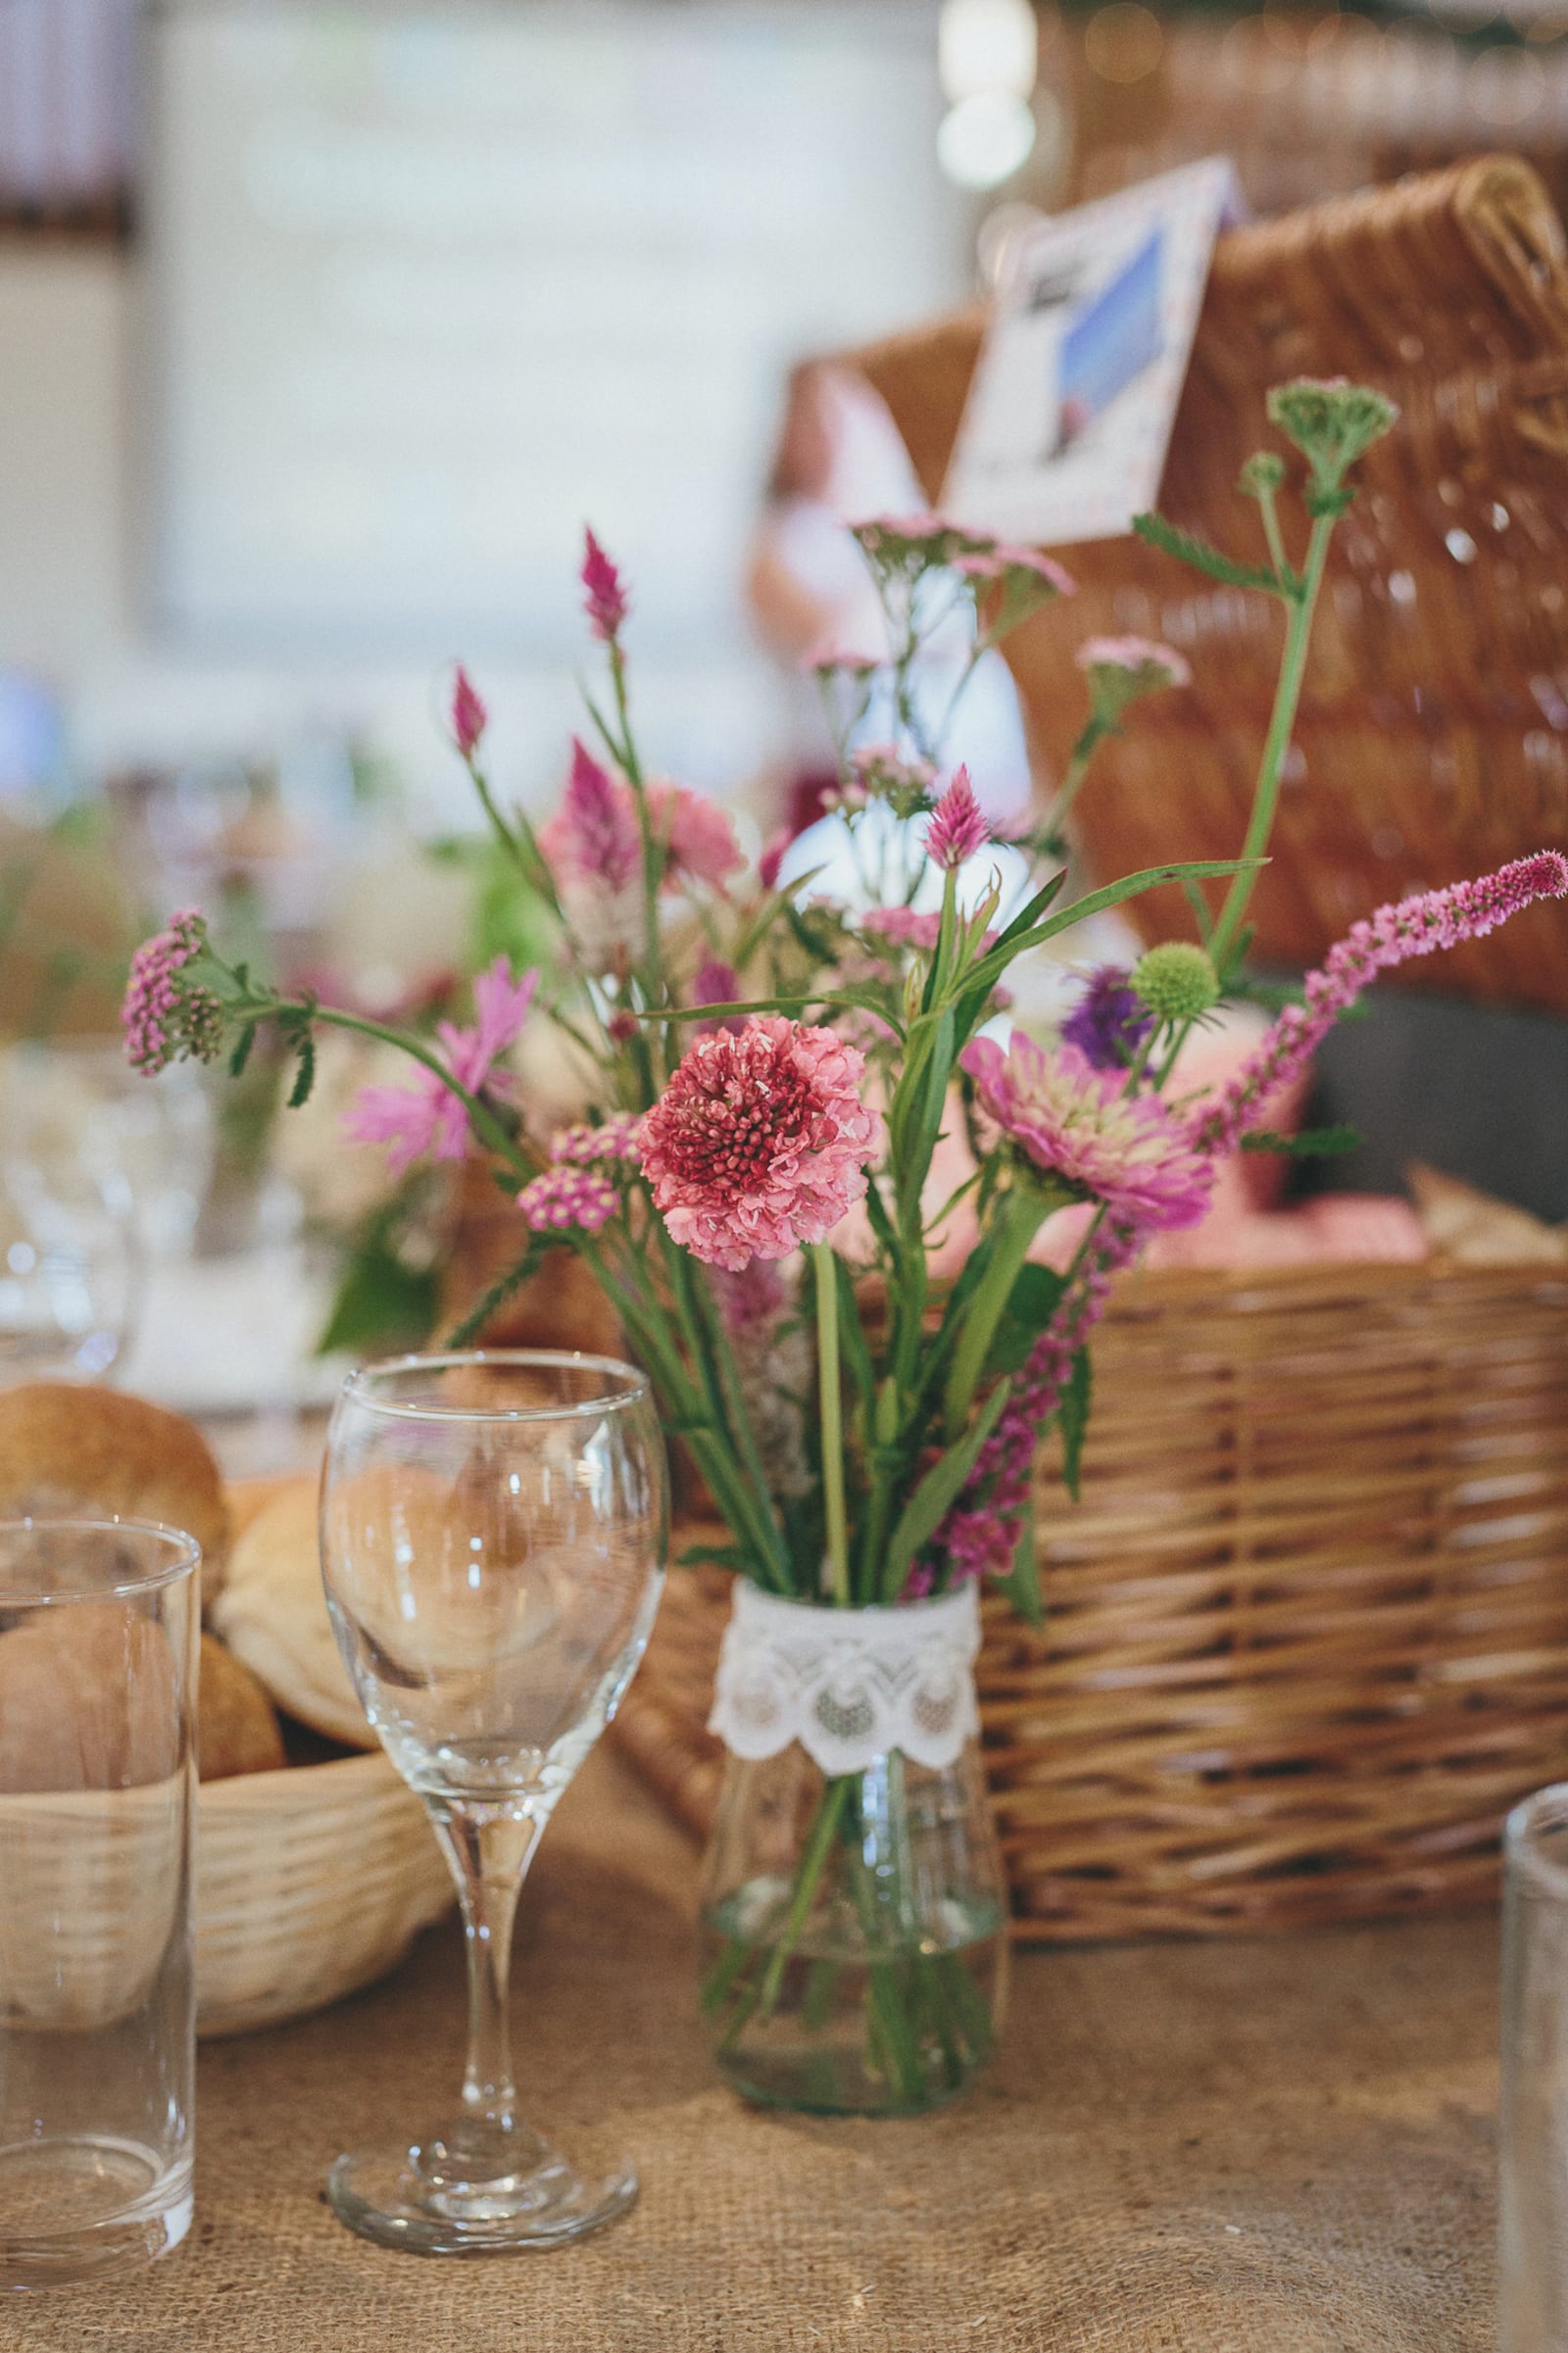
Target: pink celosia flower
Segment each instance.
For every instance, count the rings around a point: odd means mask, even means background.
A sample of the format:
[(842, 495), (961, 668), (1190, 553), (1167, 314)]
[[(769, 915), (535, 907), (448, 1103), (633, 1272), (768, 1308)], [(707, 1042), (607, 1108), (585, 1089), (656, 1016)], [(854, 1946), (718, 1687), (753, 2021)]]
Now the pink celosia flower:
[(459, 663), (456, 668), (451, 707), (451, 727), (458, 751), (466, 761), (472, 759), (488, 721), (487, 710), (463, 665)]
[(1191, 666), (1183, 656), (1168, 645), (1135, 636), (1090, 638), (1080, 645), (1075, 656), (1076, 665), (1085, 672), (1100, 667), (1114, 668), (1135, 675), (1145, 672), (1159, 673), (1156, 683), (1185, 687), (1191, 683)]
[(1215, 1103), (1200, 1110), (1193, 1129), (1193, 1140), (1201, 1152), (1217, 1156), (1233, 1150), (1252, 1115), (1287, 1083), (1302, 1074), (1317, 1045), (1379, 971), (1485, 935), (1538, 899), (1568, 895), (1568, 861), (1559, 853), (1544, 851), (1508, 863), (1492, 874), (1383, 906), (1354, 926), (1304, 982), (1304, 1004), (1287, 1005)]
[(1104, 1202), (1116, 1218), (1132, 1217), (1152, 1230), (1194, 1225), (1206, 1209), (1213, 1175), (1207, 1155), (1196, 1151), (1185, 1130), (1155, 1097), (1125, 1094), (1123, 1074), (1098, 1071), (1080, 1050), (1067, 1044), (1049, 1053), (1015, 1029), (1006, 1054), (993, 1040), (974, 1039), (958, 1058), (975, 1080), (983, 1108), (1039, 1167), (1061, 1178), (1077, 1192)]
[(1134, 1219), (1106, 1221), (1016, 1376), (1006, 1403), (978, 1455), (968, 1482), (934, 1537), (931, 1550), (920, 1560), (906, 1590), (911, 1598), (931, 1589), (937, 1556), (947, 1553), (953, 1582), (986, 1575), (1004, 1576), (1011, 1571), (1030, 1500), (1035, 1453), (1039, 1440), (1059, 1405), (1079, 1352), (1103, 1311), (1114, 1273), (1139, 1253), (1148, 1232)]
[(688, 788), (671, 782), (655, 780), (647, 788), (651, 821), (656, 837), (664, 843), (666, 856), (662, 887), (673, 890), (691, 881), (719, 887), (746, 863), (737, 844), (730, 818), (718, 806)]
[(536, 1231), (576, 1229), (592, 1234), (599, 1233), (619, 1207), (619, 1196), (613, 1184), (594, 1170), (563, 1162), (553, 1165), (523, 1187), (515, 1199), (529, 1226)]
[(595, 635), (603, 642), (611, 643), (615, 640), (628, 613), (628, 601), (615, 565), (607, 556), (590, 527), (585, 532), (585, 551), (580, 577), (585, 593), (585, 609)]
[(222, 1047), (223, 1015), (214, 992), (177, 978), (207, 945), (206, 922), (195, 908), (175, 912), (165, 930), (137, 948), (131, 961), (121, 1016), (126, 1059), (136, 1069), (151, 1076), (180, 1057), (212, 1060)]
[(552, 1162), (585, 1166), (603, 1162), (635, 1161), (641, 1119), (637, 1113), (616, 1112), (597, 1128), (582, 1122), (558, 1131), (550, 1144)]
[(629, 788), (615, 778), (574, 737), (570, 774), (562, 805), (538, 831), (539, 848), (561, 887), (567, 888), (573, 883), (590, 883), (612, 893), (626, 889), (641, 872), (641, 844), (635, 807)]
[[(372, 1085), (363, 1088), (344, 1118), (344, 1132), (352, 1142), (385, 1144), (393, 1175), (401, 1176), (416, 1159), (427, 1153), (440, 1160), (461, 1160), (466, 1148), (467, 1111), (464, 1103), (436, 1073), (421, 1068), (411, 1085)], [(502, 955), (473, 984), (477, 1020), (471, 1028), (441, 1021), (435, 1034), (452, 1079), (472, 1095), (491, 1081), (495, 1063), (519, 1035), (537, 986), (538, 974), (533, 970), (514, 980), (506, 957)]]
[(991, 837), (991, 827), (974, 794), (966, 766), (960, 764), (933, 813), (925, 835), (925, 847), (930, 858), (945, 870), (956, 870), (978, 853)]
[(1076, 593), (1076, 582), (1060, 564), (1035, 548), (1000, 541), (991, 548), (958, 557), (953, 567), (967, 578), (984, 581), (1003, 579), (1008, 572), (1029, 574), (1058, 595), (1070, 596)]
[(659, 1101), (645, 1116), (641, 1140), (642, 1167), (671, 1236), (700, 1259), (739, 1272), (755, 1257), (773, 1259), (825, 1237), (867, 1189), (863, 1164), (877, 1133), (877, 1118), (858, 1099), (864, 1057), (831, 1031), (770, 1016), (749, 1020), (738, 1036), (723, 1032), (698, 1040), (687, 1053)]

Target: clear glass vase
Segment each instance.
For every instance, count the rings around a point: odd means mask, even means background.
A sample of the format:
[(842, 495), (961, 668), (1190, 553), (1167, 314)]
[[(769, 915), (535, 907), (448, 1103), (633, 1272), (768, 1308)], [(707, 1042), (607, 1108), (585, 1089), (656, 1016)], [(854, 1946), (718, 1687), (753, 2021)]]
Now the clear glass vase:
[(730, 1756), (705, 1871), (702, 2000), (720, 2069), (733, 2087), (750, 2101), (819, 2114), (913, 2115), (960, 2093), (986, 2063), (1001, 2021), (1007, 1975), (1007, 1897), (975, 1741), (969, 1739), (952, 1763), (931, 1768), (892, 1748), (854, 1773), (827, 1775), (798, 1740), (764, 1759)]

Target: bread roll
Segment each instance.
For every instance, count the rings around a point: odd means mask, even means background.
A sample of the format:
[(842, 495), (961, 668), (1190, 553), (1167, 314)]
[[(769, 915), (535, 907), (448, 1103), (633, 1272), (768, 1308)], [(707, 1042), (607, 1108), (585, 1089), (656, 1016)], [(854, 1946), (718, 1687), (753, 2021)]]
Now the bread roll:
[(198, 1723), (198, 1767), (202, 1782), (282, 1768), (286, 1761), (281, 1728), (269, 1695), (256, 1677), (209, 1633), (201, 1637)]
[(180, 1756), (176, 1713), (177, 1670), (166, 1631), (132, 1603), (108, 1601), (35, 1612), (0, 1636), (0, 1792), (128, 1789), (160, 1782), (174, 1770)]
[(377, 1745), (337, 1650), (322, 1589), (317, 1526), (317, 1484), (314, 1478), (295, 1481), (275, 1495), (249, 1523), (234, 1544), (224, 1588), (214, 1609), (214, 1627), (234, 1656), (249, 1668), (279, 1707), (312, 1729), (356, 1748), (369, 1749)]
[(0, 1520), (33, 1516), (99, 1514), (159, 1522), (194, 1537), (202, 1549), (201, 1581), (204, 1609), (210, 1606), (224, 1579), (228, 1541), (227, 1510), (219, 1467), (199, 1430), (188, 1420), (143, 1400), (101, 1388), (62, 1383), (32, 1383), (0, 1392)]

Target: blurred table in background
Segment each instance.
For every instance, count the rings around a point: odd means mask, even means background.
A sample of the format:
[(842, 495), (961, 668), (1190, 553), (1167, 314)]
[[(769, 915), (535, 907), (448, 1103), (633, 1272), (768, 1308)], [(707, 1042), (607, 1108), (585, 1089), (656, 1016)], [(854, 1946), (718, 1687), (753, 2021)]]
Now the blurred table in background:
[(387, 1984), (300, 2025), (201, 2048), (196, 2224), (183, 2249), (116, 2287), (12, 2300), (5, 2343), (27, 2353), (1484, 2353), (1492, 2347), (1495, 1922), (1492, 1914), (1270, 1940), (1053, 1951), (1019, 1956), (1009, 2027), (992, 2077), (969, 2100), (915, 2123), (832, 2122), (747, 2112), (715, 2081), (695, 2010), (693, 1850), (615, 1756), (600, 1750), (566, 1797), (528, 1894), (514, 1982), (519, 2072), (530, 2112), (585, 2165), (628, 2152), (644, 2179), (640, 2207), (612, 2231), (550, 2256), (450, 2266), (379, 2251), (350, 2236), (325, 2209), (320, 2184), (334, 2155), (441, 2108), (461, 2071), (461, 1959), (455, 1926), (434, 1930)]

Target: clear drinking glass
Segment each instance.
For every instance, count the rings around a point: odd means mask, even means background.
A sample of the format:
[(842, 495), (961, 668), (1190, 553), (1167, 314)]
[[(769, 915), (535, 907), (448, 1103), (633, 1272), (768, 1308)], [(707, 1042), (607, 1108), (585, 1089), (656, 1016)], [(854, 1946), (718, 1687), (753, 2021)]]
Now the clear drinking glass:
[(60, 1519), (0, 1524), (0, 2285), (26, 2289), (82, 2279), (162, 2253), (184, 2237), (192, 2212), (194, 1992), (190, 1891), (199, 1548), (191, 1538), (147, 1524)]
[(1561, 2353), (1568, 2344), (1568, 1783), (1542, 1789), (1516, 1806), (1506, 1822), (1501, 2031), (1500, 2230), (1501, 2353)]
[(638, 2184), (630, 2167), (588, 2184), (518, 2116), (507, 2027), (512, 1929), (523, 1876), (557, 1801), (612, 1714), (645, 1647), (662, 1585), (666, 1533), (664, 1448), (645, 1377), (614, 1360), (554, 1352), (493, 1351), (402, 1360), (349, 1376), (332, 1416), (321, 1499), (321, 1547), (327, 1599), (340, 1648), (370, 1721), (399, 1771), (425, 1802), (459, 1887), (467, 1950), (470, 2035), (461, 2109), (398, 2150), (340, 2157), (327, 2184), (338, 2217), (369, 2238), (425, 2253), (488, 2253), (559, 2244), (614, 2218), (632, 2204)]

